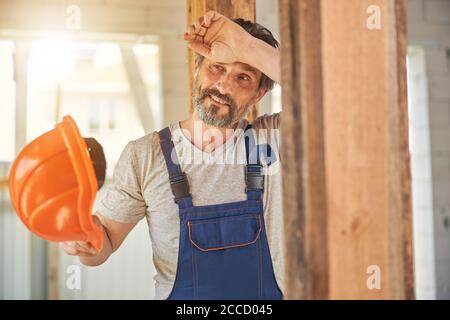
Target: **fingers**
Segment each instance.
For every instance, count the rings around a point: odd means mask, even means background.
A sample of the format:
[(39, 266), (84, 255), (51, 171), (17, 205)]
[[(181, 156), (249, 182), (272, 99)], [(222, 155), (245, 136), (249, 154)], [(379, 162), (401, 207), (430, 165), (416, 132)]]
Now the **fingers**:
[(184, 35), (184, 39), (188, 41), (196, 41), (203, 42), (203, 37), (192, 32), (191, 33), (187, 32)]
[[(90, 242), (84, 241), (67, 241), (61, 243), (61, 247), (66, 254), (74, 256), (91, 257), (96, 255), (99, 253), (93, 246)], [(93, 223), (98, 226), (101, 230), (105, 230), (102, 223), (100, 217), (96, 215), (92, 215)]]
[(202, 17), (196, 21), (193, 25), (194, 29), (194, 33), (198, 35), (203, 36), (206, 34), (207, 29), (203, 24), (203, 17)]
[(199, 24), (199, 22), (196, 22), (188, 28), (188, 30), (184, 35), (184, 39), (188, 41), (198, 41), (203, 42), (205, 36), (207, 32), (207, 29)]
[(86, 242), (76, 241), (71, 241), (67, 242), (63, 242), (61, 245), (63, 251), (69, 255), (76, 256), (93, 256), (97, 254), (97, 252), (90, 243)]
[(191, 41), (190, 43), (189, 41), (189, 47), (196, 52), (208, 58), (210, 57), (211, 50), (210, 47), (200, 42)]
[(209, 11), (203, 16), (199, 18), (189, 27), (187, 31), (184, 35), (184, 39), (190, 41), (194, 40), (197, 41), (204, 41), (203, 37), (207, 34), (207, 30), (211, 25), (211, 24), (219, 19), (223, 16), (218, 13), (214, 11)]
[(204, 20), (204, 25), (205, 27), (209, 27), (211, 23), (212, 22), (216, 21), (222, 17), (222, 15), (214, 11), (209, 11), (203, 16)]
[(81, 250), (86, 253), (91, 254), (97, 254), (97, 250), (88, 242), (77, 242), (78, 246), (79, 246), (79, 250)]

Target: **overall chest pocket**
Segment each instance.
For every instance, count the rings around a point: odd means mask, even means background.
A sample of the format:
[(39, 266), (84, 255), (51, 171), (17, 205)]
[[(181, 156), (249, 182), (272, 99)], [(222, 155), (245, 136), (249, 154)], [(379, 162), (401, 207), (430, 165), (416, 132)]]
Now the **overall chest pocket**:
[(214, 219), (210, 219), (194, 221), (189, 221), (188, 224), (189, 240), (197, 249), (204, 252), (222, 250), (246, 246), (253, 244), (260, 238), (262, 227), (261, 218), (259, 214), (253, 214), (251, 215), (233, 216)]

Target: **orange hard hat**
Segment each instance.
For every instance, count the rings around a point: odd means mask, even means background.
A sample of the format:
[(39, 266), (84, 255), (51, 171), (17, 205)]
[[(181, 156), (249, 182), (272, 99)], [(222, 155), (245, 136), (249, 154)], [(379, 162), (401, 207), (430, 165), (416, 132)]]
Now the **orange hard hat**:
[(69, 116), (65, 116), (62, 122), (57, 124), (54, 129), (40, 136), (26, 146), (17, 157), (12, 166), (9, 178), (10, 197), (18, 215), (30, 231), (44, 239), (51, 241), (89, 241), (99, 252), (102, 248), (103, 236), (102, 230), (94, 223), (92, 216), (92, 209), (97, 191), (104, 181), (106, 166), (105, 158), (100, 144), (91, 138), (83, 139), (73, 119)]

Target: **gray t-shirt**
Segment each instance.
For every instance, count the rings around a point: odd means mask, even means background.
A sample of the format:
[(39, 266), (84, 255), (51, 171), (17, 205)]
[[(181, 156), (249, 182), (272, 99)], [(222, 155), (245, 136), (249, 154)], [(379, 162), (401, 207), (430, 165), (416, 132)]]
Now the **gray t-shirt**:
[[(157, 273), (155, 277), (155, 299), (165, 299), (169, 296), (175, 280), (179, 243), (179, 221), (178, 208), (173, 199), (166, 166), (159, 143), (159, 135), (153, 132), (135, 141), (129, 142), (122, 153), (114, 171), (113, 182), (108, 186), (103, 198), (99, 200), (98, 212), (112, 220), (125, 223), (134, 223), (146, 217), (153, 250), (153, 260)], [(207, 153), (194, 146), (180, 128), (179, 123), (170, 125), (176, 152), (182, 169), (187, 175), (194, 205), (210, 205), (246, 200), (244, 173), (244, 163), (239, 160), (228, 162), (232, 157), (245, 159), (245, 150), (243, 129), (248, 125), (246, 119), (239, 121), (238, 130), (221, 146), (211, 153)], [(264, 213), (268, 240), (276, 278), (279, 287), (283, 292), (284, 278), (283, 229), (281, 171), (279, 151), (279, 136), (278, 132), (281, 114), (259, 116), (253, 123), (253, 128), (258, 129), (258, 144), (269, 143), (276, 158), (269, 166), (263, 161), (265, 174)]]

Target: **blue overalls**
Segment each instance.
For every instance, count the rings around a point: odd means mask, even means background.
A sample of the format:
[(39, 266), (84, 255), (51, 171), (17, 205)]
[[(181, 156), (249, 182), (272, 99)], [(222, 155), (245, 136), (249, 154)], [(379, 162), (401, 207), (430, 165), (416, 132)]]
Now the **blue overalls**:
[(174, 285), (168, 299), (180, 299), (187, 300), (200, 299), (204, 300), (209, 299), (219, 300), (240, 299), (250, 300), (263, 299), (282, 299), (282, 294), (275, 279), (266, 233), (264, 220), (262, 195), (264, 190), (264, 181), (258, 148), (255, 144), (253, 133), (249, 125), (245, 131), (245, 142), (247, 163), (245, 167), (246, 187), (247, 200), (236, 202), (214, 205), (194, 206), (189, 191), (188, 180), (177, 159), (169, 127), (159, 131), (160, 143), (168, 171), (171, 187), (176, 202), (179, 208), (180, 224), (180, 235), (177, 271)]

